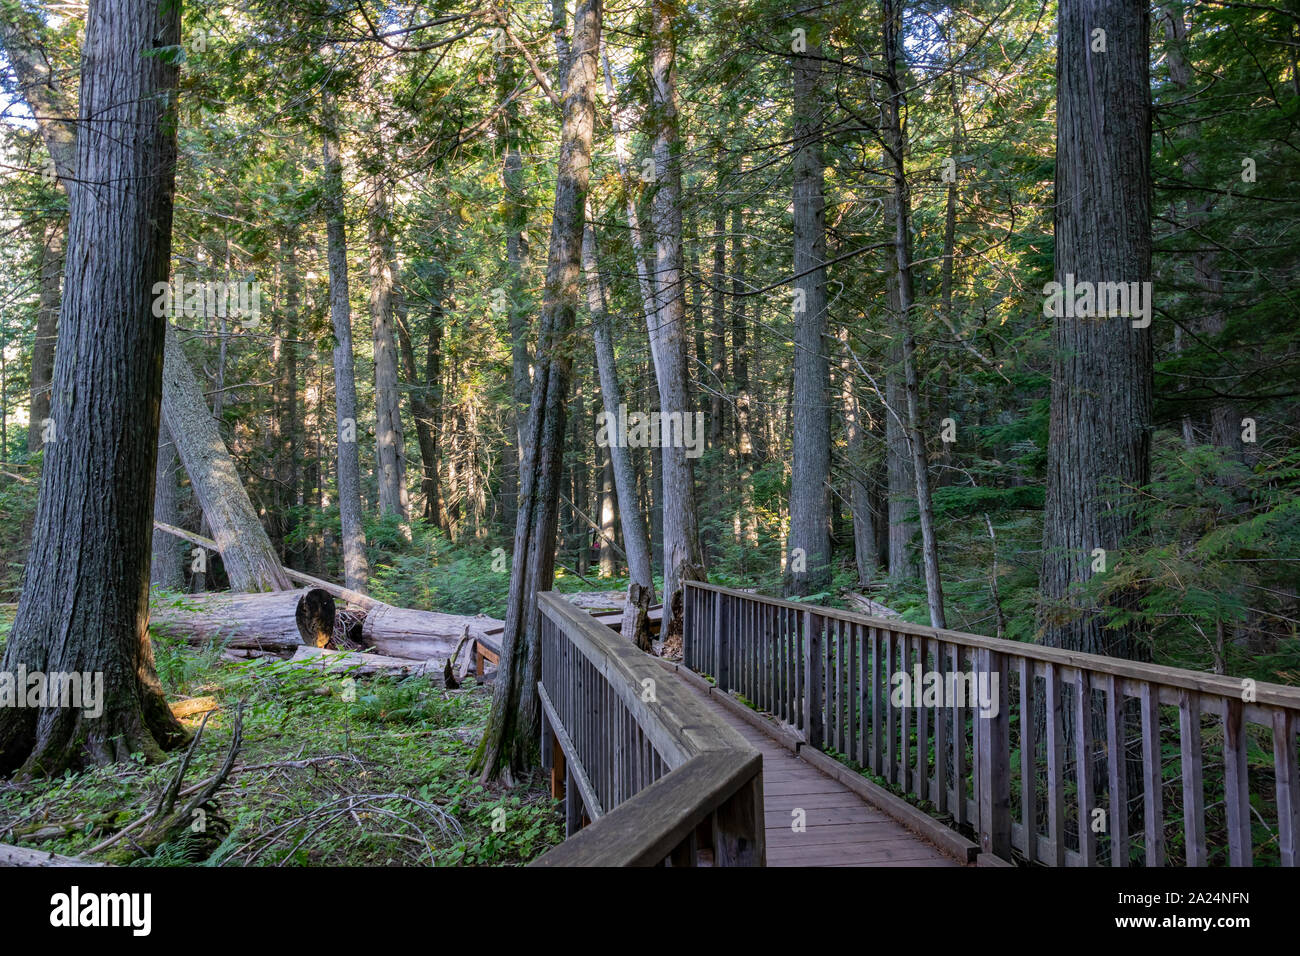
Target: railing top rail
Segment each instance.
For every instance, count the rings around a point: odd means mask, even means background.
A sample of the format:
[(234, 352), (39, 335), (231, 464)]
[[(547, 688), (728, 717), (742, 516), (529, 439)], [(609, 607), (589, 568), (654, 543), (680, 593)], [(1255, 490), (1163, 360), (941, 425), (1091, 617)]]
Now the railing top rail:
[[(712, 714), (652, 658), (594, 619), (590, 614), (551, 592), (538, 594), (539, 610), (560, 627), (567, 639), (584, 654), (619, 697), (669, 767), (675, 769), (699, 755), (720, 752), (733, 752), (746, 758), (757, 752), (740, 734)], [(652, 681), (653, 695), (645, 694), (647, 680)]]
[[(918, 625), (896, 619), (875, 618), (860, 613), (781, 599), (696, 581), (684, 581), (685, 586), (713, 592), (773, 606), (813, 612), (822, 617), (877, 627), (895, 632), (932, 638), (965, 647), (990, 650), (1062, 666), (1106, 674), (1121, 678), (1192, 690), (1199, 693), (1241, 698), (1244, 684), (1242, 679), (1147, 663)], [(1255, 682), (1253, 692), (1255, 703), (1300, 710), (1300, 688), (1266, 682)]]

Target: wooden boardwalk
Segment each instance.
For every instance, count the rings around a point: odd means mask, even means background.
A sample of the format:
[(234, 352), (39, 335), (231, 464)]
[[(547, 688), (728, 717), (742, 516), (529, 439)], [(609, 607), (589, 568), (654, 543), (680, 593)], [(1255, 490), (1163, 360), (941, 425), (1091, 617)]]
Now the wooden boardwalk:
[[(767, 866), (876, 866), (897, 867), (961, 865), (955, 859), (907, 829), (852, 790), (813, 767), (772, 738), (712, 700), (688, 681), (678, 680), (720, 721), (729, 725), (762, 754), (762, 774)], [(799, 833), (793, 829), (794, 811), (804, 810), (806, 829)]]

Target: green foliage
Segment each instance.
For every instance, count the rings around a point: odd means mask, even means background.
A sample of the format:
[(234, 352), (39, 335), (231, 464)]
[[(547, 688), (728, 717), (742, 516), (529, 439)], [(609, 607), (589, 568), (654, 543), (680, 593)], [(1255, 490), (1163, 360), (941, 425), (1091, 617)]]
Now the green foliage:
[[(179, 831), (136, 865), (326, 865), (457, 864), (510, 865), (526, 862), (563, 839), (560, 818), (546, 788), (523, 786), (508, 792), (482, 786), (465, 776), (465, 766), (485, 724), (490, 698), (471, 681), (467, 688), (448, 692), (428, 678), (360, 678), (350, 693), (344, 677), (259, 661), (233, 663), (216, 660), (217, 650), (198, 651), (171, 639), (154, 636), (158, 670), (170, 695), (215, 696), (221, 709), (212, 714), (186, 780), (187, 784), (210, 776), (226, 757), (236, 702), (246, 700), (240, 767), (271, 766), (239, 773), (217, 796), (214, 811), (231, 829), (214, 848), (212, 835)], [(0, 830), (26, 819), (70, 823), (64, 836), (40, 842), (41, 848), (76, 856), (139, 817), (176, 772), (180, 755), (158, 766), (137, 762), (0, 787)]]

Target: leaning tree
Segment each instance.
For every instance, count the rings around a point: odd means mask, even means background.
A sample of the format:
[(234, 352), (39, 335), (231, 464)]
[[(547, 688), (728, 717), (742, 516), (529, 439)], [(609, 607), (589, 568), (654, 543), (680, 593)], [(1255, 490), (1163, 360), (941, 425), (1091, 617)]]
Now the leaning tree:
[(52, 774), (79, 765), (111, 763), (138, 751), (153, 759), (185, 740), (186, 732), (171, 714), (157, 678), (147, 627), (153, 479), (160, 414), (165, 318), (153, 316), (153, 287), (168, 278), (176, 149), (176, 97), (180, 28), (180, 5), (166, 0), (91, 0), (83, 48), (74, 190), (71, 197), (66, 279), (59, 324), (50, 413), (52, 419), (23, 591), (0, 672), (102, 673), (104, 696), (99, 714), (80, 706), (7, 707), (0, 711), (0, 772)]

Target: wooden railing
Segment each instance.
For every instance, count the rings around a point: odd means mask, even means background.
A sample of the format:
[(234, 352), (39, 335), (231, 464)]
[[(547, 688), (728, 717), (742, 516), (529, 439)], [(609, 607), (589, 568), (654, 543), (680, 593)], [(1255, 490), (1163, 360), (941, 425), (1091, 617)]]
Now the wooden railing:
[(704, 707), (658, 663), (586, 613), (551, 593), (539, 594), (541, 617), (542, 764), (551, 771), (552, 795), (565, 800), (567, 840), (533, 863), (542, 866), (694, 866), (706, 861), (718, 866), (762, 866), (765, 862), (761, 754)]
[[(1300, 860), (1300, 777), (1297, 772), (1300, 689), (913, 625), (690, 582), (685, 598), (684, 663), (799, 731), (808, 745), (832, 751), (928, 804), (958, 828), (977, 835), (983, 853), (1053, 865), (1278, 864), (1294, 867)], [(928, 685), (966, 692), (965, 705), (948, 696), (924, 696)], [(973, 684), (991, 689), (984, 712), (968, 692)], [(902, 673), (914, 683), (919, 671), (923, 695), (903, 694)]]

